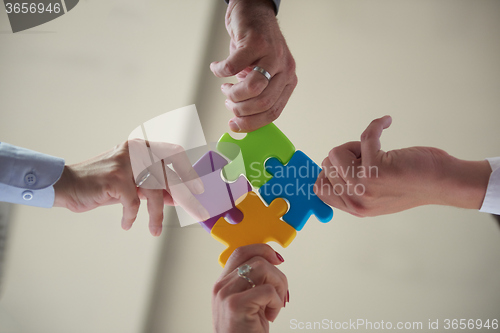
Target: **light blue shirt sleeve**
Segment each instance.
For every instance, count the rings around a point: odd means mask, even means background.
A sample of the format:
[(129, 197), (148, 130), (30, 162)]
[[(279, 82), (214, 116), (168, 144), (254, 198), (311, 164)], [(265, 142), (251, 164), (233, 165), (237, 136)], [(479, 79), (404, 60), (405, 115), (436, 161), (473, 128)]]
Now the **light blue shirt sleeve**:
[[(278, 13), (281, 1), (282, 0), (273, 0), (273, 1), (275, 8), (275, 14), (277, 15)], [(229, 0), (225, 0), (225, 1), (228, 5), (229, 1)]]
[(64, 159), (59, 158), (0, 142), (0, 201), (47, 208), (53, 207), (55, 195), (53, 186), (60, 177), (63, 171), (65, 163)]
[(480, 211), (493, 214), (500, 215), (500, 156), (495, 158), (488, 158), (488, 160), (492, 169), (485, 197)]

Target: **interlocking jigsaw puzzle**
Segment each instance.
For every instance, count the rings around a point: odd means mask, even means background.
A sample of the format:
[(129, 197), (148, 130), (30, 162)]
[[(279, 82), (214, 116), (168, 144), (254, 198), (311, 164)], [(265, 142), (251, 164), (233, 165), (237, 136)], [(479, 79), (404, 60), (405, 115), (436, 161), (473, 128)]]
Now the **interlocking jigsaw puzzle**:
[[(333, 210), (315, 195), (313, 187), (321, 168), (305, 154), (301, 151), (296, 151), (290, 140), (272, 123), (248, 134), (242, 140), (236, 140), (226, 133), (221, 137), (217, 145), (217, 150), (229, 159), (229, 163), (225, 158), (213, 151), (208, 152), (194, 164), (194, 168), (202, 180), (205, 188), (205, 192), (195, 196), (210, 214), (211, 218), (199, 223), (216, 239), (228, 247), (219, 255), (219, 262), (223, 267), (231, 254), (238, 247), (251, 244), (275, 241), (285, 248), (290, 244), (312, 215), (316, 216), (318, 220), (324, 223), (333, 219)], [(258, 189), (258, 193), (252, 191), (252, 187)]]

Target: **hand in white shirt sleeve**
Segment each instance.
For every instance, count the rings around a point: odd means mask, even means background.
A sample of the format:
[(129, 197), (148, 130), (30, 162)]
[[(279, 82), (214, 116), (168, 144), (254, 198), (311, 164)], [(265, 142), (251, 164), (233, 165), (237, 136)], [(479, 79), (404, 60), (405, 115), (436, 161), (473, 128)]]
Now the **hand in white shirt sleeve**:
[[(64, 207), (74, 212), (85, 212), (104, 205), (119, 204), (123, 205), (122, 228), (126, 230), (131, 228), (137, 216), (141, 199), (147, 200), (147, 207), (150, 219), (149, 228), (152, 235), (158, 236), (162, 233), (163, 211), (164, 205), (178, 204), (199, 220), (206, 220), (210, 215), (192, 194), (201, 194), (204, 190), (203, 184), (191, 165), (182, 147), (165, 143), (148, 143), (159, 152), (171, 153), (166, 157), (162, 156), (161, 160), (168, 158), (168, 162), (172, 163), (174, 171), (167, 167), (153, 170), (151, 165), (152, 176), (148, 178), (150, 183), (155, 181), (162, 186), (145, 187), (137, 187), (131, 164), (129, 146), (146, 145), (133, 140), (125, 142), (106, 152), (86, 161), (71, 165), (65, 165), (65, 160), (0, 142), (0, 201), (48, 208), (53, 207)], [(161, 182), (165, 171), (170, 177), (170, 183), (165, 179)]]
[(495, 158), (489, 158), (487, 159), (490, 164), (492, 171), (490, 176), (488, 185), (485, 197), (482, 205), (479, 211), (493, 214), (500, 215), (500, 156)]
[(59, 158), (15, 146), (2, 142), (0, 145), (0, 201), (46, 208), (53, 207), (55, 195), (53, 186), (59, 179), (63, 171), (65, 163), (64, 159)]
[(462, 160), (454, 157), (442, 150), (432, 147), (413, 147), (387, 151), (382, 150), (380, 138), (384, 130), (390, 127), (392, 120), (389, 115), (371, 122), (361, 136), (359, 141), (352, 141), (332, 149), (322, 163), (322, 170), (315, 185), (315, 191), (319, 197), (328, 204), (357, 216), (374, 216), (394, 213), (424, 205), (445, 205), (491, 212), (499, 212), (500, 173), (494, 164), (485, 160), (475, 161)]

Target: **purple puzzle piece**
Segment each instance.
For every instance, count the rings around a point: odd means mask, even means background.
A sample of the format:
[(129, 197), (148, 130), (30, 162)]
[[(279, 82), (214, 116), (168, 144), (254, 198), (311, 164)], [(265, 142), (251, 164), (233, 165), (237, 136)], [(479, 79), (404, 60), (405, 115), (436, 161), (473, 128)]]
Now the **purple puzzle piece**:
[(200, 223), (204, 229), (210, 232), (213, 226), (219, 218), (223, 217), (233, 224), (240, 222), (243, 218), (243, 214), (235, 205), (235, 201), (239, 198), (252, 190), (251, 186), (245, 177), (241, 176), (238, 180), (232, 183), (226, 183), (221, 176), (221, 171), (224, 166), (228, 164), (227, 160), (216, 152), (209, 151), (198, 160), (193, 166), (194, 169), (198, 174), (204, 185), (205, 190), (204, 193), (195, 196), (210, 214), (210, 218)]

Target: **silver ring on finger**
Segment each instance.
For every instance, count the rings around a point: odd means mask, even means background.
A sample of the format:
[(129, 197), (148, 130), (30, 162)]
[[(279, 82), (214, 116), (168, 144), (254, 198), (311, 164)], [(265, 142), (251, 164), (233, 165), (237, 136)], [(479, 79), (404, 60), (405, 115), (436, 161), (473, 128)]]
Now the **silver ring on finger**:
[(254, 288), (256, 286), (254, 282), (248, 277), (248, 275), (252, 269), (251, 265), (245, 264), (238, 268), (238, 276), (246, 280), (251, 286), (251, 288)]
[(261, 67), (257, 66), (256, 65), (253, 69), (253, 70), (258, 72), (261, 73), (269, 82), (271, 79), (271, 74), (266, 70)]
[(145, 183), (150, 176), (152, 174), (149, 172), (150, 171), (146, 169), (140, 173), (137, 178), (136, 182), (135, 182), (137, 187), (139, 187)]

